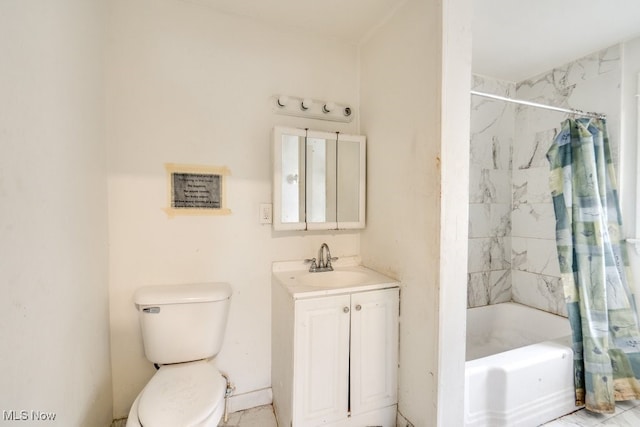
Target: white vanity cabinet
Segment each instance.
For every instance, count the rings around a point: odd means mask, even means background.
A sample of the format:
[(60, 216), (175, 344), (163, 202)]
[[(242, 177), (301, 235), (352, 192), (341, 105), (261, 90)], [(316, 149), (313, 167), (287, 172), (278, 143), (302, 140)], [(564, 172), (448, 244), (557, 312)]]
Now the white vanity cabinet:
[(396, 421), (399, 296), (399, 287), (394, 287), (362, 291), (352, 290), (341, 294), (301, 298), (287, 292), (284, 287), (273, 284), (273, 367), (272, 378), (274, 407), (280, 425), (297, 427), (316, 426), (394, 426)]

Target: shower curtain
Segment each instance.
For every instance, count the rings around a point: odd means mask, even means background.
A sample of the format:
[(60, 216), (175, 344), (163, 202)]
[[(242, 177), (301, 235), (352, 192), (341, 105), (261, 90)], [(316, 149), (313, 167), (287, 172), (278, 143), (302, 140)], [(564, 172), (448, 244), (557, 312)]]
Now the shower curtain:
[(640, 335), (635, 301), (629, 283), (631, 279), (626, 249), (621, 230), (621, 219), (612, 163), (604, 119), (569, 119), (562, 123), (562, 128), (547, 154), (551, 169), (550, 184), (556, 219), (556, 240), (563, 285), (569, 318), (573, 333), (574, 367), (577, 405), (585, 405), (588, 410), (600, 413), (612, 413), (615, 409), (615, 400), (640, 399)]

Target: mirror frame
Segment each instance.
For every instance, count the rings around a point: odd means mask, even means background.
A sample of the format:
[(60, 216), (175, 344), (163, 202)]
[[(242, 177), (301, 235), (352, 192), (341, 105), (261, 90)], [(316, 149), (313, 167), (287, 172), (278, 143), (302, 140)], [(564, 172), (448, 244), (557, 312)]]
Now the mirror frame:
[[(305, 219), (307, 219), (306, 228), (308, 230), (334, 230), (338, 229), (337, 213), (335, 221), (312, 222), (308, 221), (309, 215), (307, 215), (307, 211), (305, 211)], [(334, 132), (330, 132), (318, 131), (309, 129), (307, 132), (307, 138), (322, 139), (326, 141), (333, 141), (335, 145), (335, 149), (337, 152), (337, 134)], [(337, 164), (337, 158), (336, 163), (330, 170), (327, 165), (327, 172), (331, 171), (336, 174), (335, 185), (333, 191), (336, 196), (336, 200), (333, 201), (337, 204), (337, 185), (338, 187), (336, 170)], [(308, 201), (307, 196), (309, 192), (308, 188), (312, 180), (308, 179), (308, 175), (305, 175), (305, 190), (305, 206), (308, 207)], [(309, 173), (309, 146), (306, 141), (306, 158), (307, 166), (305, 169), (305, 173)], [(328, 199), (326, 204), (329, 204)], [(333, 156), (335, 159), (335, 152)]]
[[(353, 135), (287, 127), (275, 126), (272, 135), (273, 151), (272, 149), (273, 179), (273, 229), (281, 231), (294, 230), (326, 230), (359, 229), (365, 228), (366, 208), (366, 137), (361, 135)], [(282, 223), (282, 173), (283, 168), (282, 161), (282, 135), (290, 135), (306, 137), (311, 136), (317, 138), (331, 139), (336, 140), (337, 135), (336, 150), (339, 150), (339, 145), (341, 141), (355, 142), (359, 143), (359, 172), (358, 176), (359, 182), (358, 218), (354, 221), (340, 221), (340, 217), (330, 222), (306, 222), (306, 211), (304, 215), (305, 222), (298, 222)], [(299, 180), (299, 186), (301, 181), (306, 185), (306, 178)], [(308, 190), (304, 188), (305, 199)], [(335, 188), (339, 187), (338, 181)], [(306, 207), (306, 202), (301, 204)]]
[[(359, 171), (358, 218), (354, 221), (341, 221), (338, 216), (337, 221), (338, 229), (364, 229), (366, 225), (366, 137), (362, 135), (353, 135), (338, 133), (337, 148), (339, 152), (340, 142), (357, 142), (359, 145), (359, 159), (360, 167)], [(337, 189), (337, 198), (339, 193)]]
[[(273, 146), (273, 156), (272, 160), (273, 168), (273, 228), (276, 230), (306, 230), (306, 222), (282, 222), (282, 173), (283, 169), (282, 162), (282, 136), (286, 134), (301, 137), (306, 137), (306, 129), (282, 127), (274, 127), (272, 136)], [(298, 179), (298, 185), (300, 185), (300, 179)], [(306, 219), (306, 213), (303, 217)]]

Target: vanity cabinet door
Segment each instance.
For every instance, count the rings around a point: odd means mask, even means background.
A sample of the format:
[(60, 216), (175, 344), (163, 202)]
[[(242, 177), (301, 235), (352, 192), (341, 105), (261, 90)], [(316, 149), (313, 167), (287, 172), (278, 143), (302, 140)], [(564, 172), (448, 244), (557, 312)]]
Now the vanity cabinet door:
[(397, 400), (398, 333), (399, 309), (399, 287), (377, 291), (354, 293), (351, 297), (351, 364), (350, 368), (351, 382), (350, 398), (351, 402), (351, 414), (355, 416), (362, 413), (396, 404)]
[(303, 300), (298, 300), (295, 304), (295, 326), (293, 404), (293, 426), (316, 426), (330, 423), (344, 419), (348, 416), (349, 388), (349, 336), (351, 307), (349, 294)]

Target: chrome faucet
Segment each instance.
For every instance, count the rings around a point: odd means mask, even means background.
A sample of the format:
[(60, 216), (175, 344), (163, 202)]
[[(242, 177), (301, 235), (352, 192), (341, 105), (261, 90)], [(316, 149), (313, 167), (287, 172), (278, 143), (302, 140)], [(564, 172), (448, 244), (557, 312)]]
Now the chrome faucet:
[(318, 254), (318, 262), (317, 268), (322, 270), (331, 271), (333, 270), (331, 263), (331, 256), (329, 248), (327, 244), (323, 243), (320, 248)]
[(317, 259), (315, 258), (304, 260), (311, 263), (309, 270), (309, 272), (320, 272), (333, 271), (333, 268), (331, 262), (337, 260), (337, 257), (332, 258), (330, 252), (328, 245), (325, 243), (323, 243), (319, 250)]

